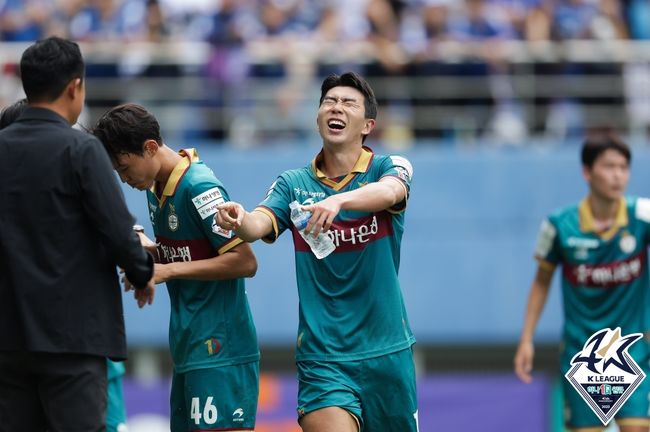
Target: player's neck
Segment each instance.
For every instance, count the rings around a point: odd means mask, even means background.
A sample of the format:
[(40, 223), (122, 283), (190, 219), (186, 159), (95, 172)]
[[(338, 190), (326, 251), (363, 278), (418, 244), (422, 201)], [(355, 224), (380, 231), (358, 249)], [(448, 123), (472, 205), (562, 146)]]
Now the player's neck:
[(334, 178), (346, 175), (351, 172), (360, 156), (362, 150), (362, 146), (338, 145), (323, 145), (323, 157), (319, 168), (328, 178)]
[(610, 226), (615, 221), (620, 205), (620, 199), (613, 200), (609, 199), (604, 199), (591, 193), (588, 197), (588, 200), (593, 217), (596, 225), (605, 227)]
[(156, 156), (160, 161), (160, 169), (156, 177), (157, 189), (162, 189), (166, 184), (173, 170), (183, 157), (164, 144), (159, 149)]

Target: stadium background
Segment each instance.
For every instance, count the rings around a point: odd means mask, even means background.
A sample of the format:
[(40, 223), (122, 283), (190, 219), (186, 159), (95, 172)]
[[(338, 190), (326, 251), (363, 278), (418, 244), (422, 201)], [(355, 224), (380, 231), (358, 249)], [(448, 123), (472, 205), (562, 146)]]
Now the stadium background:
[[(378, 153), (398, 152), (412, 161), (415, 172), (403, 243), (400, 278), (417, 344), (421, 430), (494, 431), (561, 431), (561, 412), (556, 361), (561, 323), (561, 308), (557, 280), (537, 331), (536, 380), (530, 386), (519, 383), (510, 370), (535, 263), (532, 257), (538, 225), (550, 210), (579, 200), (586, 192), (578, 156), (580, 141), (587, 134), (607, 130), (619, 131), (634, 148), (630, 194), (647, 196), (650, 182), (648, 140), (650, 107), (650, 4), (645, 0), (332, 0), (325, 2), (297, 0), (0, 0), (0, 107), (22, 97), (16, 64), (28, 42), (52, 33), (80, 40), (87, 63), (87, 105), (81, 123), (91, 125), (108, 107), (125, 101), (142, 103), (160, 119), (166, 143), (174, 148), (195, 147), (236, 199), (250, 209), (260, 201), (277, 174), (286, 169), (305, 165), (321, 147), (315, 124), (320, 82), (327, 73), (355, 70), (368, 77), (381, 103), (378, 127), (367, 143)], [(264, 432), (298, 431), (294, 418), (295, 394), (293, 347), (298, 316), (291, 240), (284, 235), (276, 245), (254, 244), (260, 270), (246, 285), (260, 340), (263, 370), (257, 431)], [(161, 285), (154, 305), (141, 311), (125, 296), (125, 313), (131, 354), (125, 384), (131, 432), (166, 430), (170, 366), (166, 345), (169, 302)], [(123, 188), (130, 208), (151, 236), (144, 194)]]

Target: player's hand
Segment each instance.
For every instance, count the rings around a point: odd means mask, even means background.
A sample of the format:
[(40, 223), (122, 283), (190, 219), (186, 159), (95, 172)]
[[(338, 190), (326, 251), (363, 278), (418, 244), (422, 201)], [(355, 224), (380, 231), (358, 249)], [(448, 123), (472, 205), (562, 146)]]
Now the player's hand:
[(134, 290), (135, 288), (131, 282), (128, 279), (125, 274), (125, 273), (124, 269), (120, 268), (119, 269), (119, 273), (121, 276), (121, 281), (124, 287), (124, 292), (127, 292), (131, 290)]
[(214, 217), (215, 223), (222, 228), (228, 230), (235, 230), (241, 227), (246, 212), (242, 205), (236, 202), (231, 201), (223, 203), (217, 207), (218, 210)]
[(305, 235), (312, 234), (315, 239), (321, 231), (325, 232), (329, 230), (334, 219), (339, 213), (341, 208), (341, 204), (335, 195), (314, 204), (302, 206), (302, 210), (313, 213), (304, 231)]
[(523, 382), (527, 384), (532, 382), (532, 373), (534, 354), (534, 346), (532, 342), (520, 342), (514, 358), (514, 371), (518, 378)]
[(134, 289), (134, 297), (136, 300), (139, 308), (143, 308), (146, 304), (151, 305), (153, 302), (155, 295), (155, 290), (154, 277), (148, 281), (148, 282), (144, 289)]
[(158, 252), (158, 244), (153, 241), (147, 236), (143, 233), (138, 231), (137, 234), (144, 249), (148, 251), (154, 258), (154, 262), (160, 262), (160, 256)]

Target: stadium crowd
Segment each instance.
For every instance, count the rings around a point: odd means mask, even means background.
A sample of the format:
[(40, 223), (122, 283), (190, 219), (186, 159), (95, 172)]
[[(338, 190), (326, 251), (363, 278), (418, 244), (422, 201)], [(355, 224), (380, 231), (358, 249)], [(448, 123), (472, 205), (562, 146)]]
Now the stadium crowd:
[[(512, 77), (518, 73), (506, 46), (510, 41), (530, 42), (586, 40), (599, 41), (650, 40), (650, 2), (643, 0), (331, 0), (0, 0), (0, 41), (29, 42), (52, 34), (91, 44), (98, 42), (204, 42), (211, 48), (198, 75), (209, 79), (211, 99), (204, 104), (214, 107), (243, 106), (241, 83), (250, 78), (268, 78), (281, 80), (275, 105), (288, 119), (281, 124), (291, 137), (302, 137), (291, 132), (293, 124), (303, 124), (305, 119), (291, 120), (292, 114), (305, 108), (287, 94), (305, 93), (305, 77), (314, 78), (352, 68), (373, 80), (384, 78), (462, 77), (478, 83), (469, 98), (463, 84), (444, 97), (434, 91), (415, 91), (402, 81), (393, 79), (391, 86), (377, 85), (379, 101), (395, 119), (387, 124), (404, 124), (406, 132), (398, 127), (397, 136), (425, 138), (449, 135), (449, 131), (468, 129), (517, 143), (534, 133), (550, 132), (558, 136), (584, 133), (580, 125), (597, 123), (602, 119), (615, 119), (616, 126), (643, 128), (647, 102), (628, 103), (629, 96), (646, 97), (626, 88), (627, 84), (650, 79), (650, 69), (645, 65), (630, 69), (620, 63), (604, 61), (576, 63), (533, 59), (525, 70), (534, 76), (571, 77), (586, 75), (614, 76), (610, 92), (601, 97), (572, 95), (539, 95), (538, 88), (522, 96)], [(146, 68), (94, 67), (89, 63), (88, 76), (181, 76), (189, 74), (184, 68), (166, 65), (152, 65)], [(590, 104), (615, 110), (588, 120), (582, 108)], [(228, 135), (225, 124), (231, 123), (235, 115), (226, 113), (212, 137), (222, 138)], [(346, 45), (348, 53), (342, 56), (341, 43)], [(440, 119), (428, 123), (421, 118)]]

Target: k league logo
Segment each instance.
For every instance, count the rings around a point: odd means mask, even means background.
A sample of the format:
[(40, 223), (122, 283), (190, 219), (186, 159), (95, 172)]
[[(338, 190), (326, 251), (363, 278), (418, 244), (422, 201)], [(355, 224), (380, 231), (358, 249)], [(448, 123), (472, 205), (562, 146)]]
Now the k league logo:
[(607, 425), (626, 401), (645, 378), (645, 374), (634, 360), (628, 353), (629, 348), (643, 336), (640, 332), (622, 336), (619, 327), (613, 330), (606, 328), (595, 333), (585, 344), (581, 352), (577, 353), (571, 361), (572, 366), (565, 376), (571, 384), (600, 419), (603, 425)]

